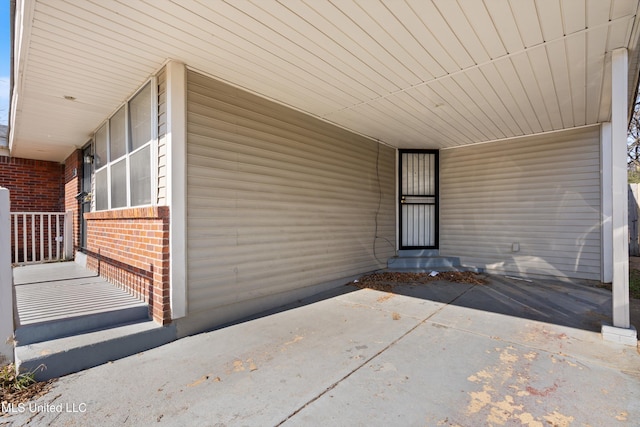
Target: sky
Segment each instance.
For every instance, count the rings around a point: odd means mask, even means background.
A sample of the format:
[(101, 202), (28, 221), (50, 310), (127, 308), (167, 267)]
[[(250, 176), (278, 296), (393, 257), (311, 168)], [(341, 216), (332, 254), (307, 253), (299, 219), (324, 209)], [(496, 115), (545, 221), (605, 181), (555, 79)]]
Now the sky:
[(10, 36), (9, 1), (5, 0), (0, 0), (0, 124), (6, 125), (8, 120), (9, 102), (10, 56)]

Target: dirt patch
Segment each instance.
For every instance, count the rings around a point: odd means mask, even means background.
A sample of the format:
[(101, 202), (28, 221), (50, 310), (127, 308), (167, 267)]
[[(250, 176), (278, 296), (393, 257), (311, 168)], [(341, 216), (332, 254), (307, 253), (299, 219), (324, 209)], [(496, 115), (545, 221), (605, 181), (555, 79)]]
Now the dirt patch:
[[(51, 380), (44, 382), (38, 382), (30, 385), (23, 389), (17, 390), (3, 389), (5, 388), (0, 389), (0, 402), (5, 406), (12, 404), (14, 407), (20, 404), (24, 404), (36, 399), (48, 393), (50, 390), (55, 380)], [(0, 413), (0, 417), (4, 415), (4, 412)]]
[(630, 323), (637, 329), (635, 330), (640, 330), (640, 299), (632, 299), (634, 298), (630, 299)]
[(473, 272), (440, 272), (434, 276), (429, 273), (411, 273), (389, 272), (381, 272), (368, 275), (362, 277), (352, 284), (360, 288), (366, 288), (386, 292), (392, 292), (395, 286), (402, 285), (423, 285), (430, 282), (443, 281), (472, 284), (475, 285), (485, 285), (487, 281), (484, 276)]
[[(24, 404), (49, 392), (55, 379), (43, 382), (39, 382), (35, 381), (34, 376), (35, 372), (23, 373), (18, 374), (13, 363), (0, 367), (0, 401), (4, 407), (13, 405), (15, 407), (20, 404)], [(3, 410), (0, 416), (6, 414)]]
[[(636, 330), (640, 330), (640, 299), (636, 298), (640, 290), (638, 290), (640, 273), (640, 257), (629, 257), (630, 281), (630, 323), (635, 326)], [(640, 345), (639, 350), (640, 352)]]

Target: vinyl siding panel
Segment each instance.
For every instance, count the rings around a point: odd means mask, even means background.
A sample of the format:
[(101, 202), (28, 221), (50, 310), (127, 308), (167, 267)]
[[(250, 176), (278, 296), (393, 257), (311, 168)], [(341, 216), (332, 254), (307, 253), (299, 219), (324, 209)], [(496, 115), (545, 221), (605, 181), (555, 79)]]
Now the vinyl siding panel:
[(395, 229), (395, 150), (189, 70), (187, 80), (187, 258), (189, 315), (201, 316), (213, 309), (283, 294), (280, 304), (287, 302), (287, 293), (384, 267), (388, 258), (394, 254)]
[(162, 206), (167, 204), (166, 196), (167, 186), (167, 148), (166, 141), (167, 119), (167, 91), (166, 68), (163, 68), (157, 75), (158, 116), (157, 120), (158, 130), (158, 146), (157, 153), (158, 157), (157, 162), (157, 204)]
[[(464, 265), (475, 266), (504, 273), (528, 275), (543, 275), (600, 280), (601, 256), (601, 208), (599, 126), (441, 151), (441, 207), (440, 254), (460, 256)], [(520, 251), (512, 252), (512, 243), (519, 243)]]

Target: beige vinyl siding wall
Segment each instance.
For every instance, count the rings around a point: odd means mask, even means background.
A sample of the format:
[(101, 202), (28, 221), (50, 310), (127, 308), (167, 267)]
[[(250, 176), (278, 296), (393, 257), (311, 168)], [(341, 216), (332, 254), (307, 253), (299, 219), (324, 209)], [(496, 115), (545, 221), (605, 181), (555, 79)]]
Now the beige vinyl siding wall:
[[(214, 308), (270, 297), (271, 305), (287, 302), (287, 296), (274, 300), (272, 296), (340, 279), (384, 267), (388, 258), (394, 254), (395, 229), (395, 150), (189, 70), (187, 78), (187, 230), (188, 316), (200, 313), (215, 318)], [(239, 315), (243, 310), (232, 310), (230, 316)]]
[(167, 120), (167, 92), (166, 69), (165, 67), (157, 74), (158, 118), (158, 147), (157, 152), (158, 156), (157, 171), (157, 204), (162, 206), (167, 204), (166, 195), (167, 177), (167, 147), (166, 142)]
[[(440, 254), (460, 256), (464, 265), (481, 267), (500, 272), (525, 275), (544, 275), (599, 280), (601, 259), (601, 208), (599, 126), (441, 151), (441, 207)], [(512, 243), (519, 243), (519, 252), (512, 252)]]

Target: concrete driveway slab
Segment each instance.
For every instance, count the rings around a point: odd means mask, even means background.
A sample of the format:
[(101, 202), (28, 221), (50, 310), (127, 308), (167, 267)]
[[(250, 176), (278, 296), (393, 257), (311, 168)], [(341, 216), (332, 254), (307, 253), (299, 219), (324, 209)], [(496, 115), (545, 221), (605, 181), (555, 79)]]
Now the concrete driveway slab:
[(522, 345), (535, 349), (541, 349), (559, 355), (569, 355), (587, 361), (618, 369), (640, 373), (640, 361), (637, 348), (611, 343), (604, 341), (599, 333), (586, 330), (499, 314), (491, 312), (450, 305), (447, 309), (433, 316), (430, 320), (441, 325), (458, 330), (480, 335), (486, 335), (497, 341)]
[(331, 387), (420, 323), (410, 316), (394, 318), (392, 313), (361, 304), (356, 292), (352, 301), (346, 296), (317, 302), (208, 333), (186, 338), (145, 353), (62, 378), (48, 397), (52, 403), (86, 404), (86, 413), (40, 413), (32, 420), (39, 425), (50, 423), (57, 425), (101, 425), (105, 422), (121, 425), (150, 425), (160, 420), (167, 425), (213, 425), (213, 420), (221, 425), (276, 425), (317, 396), (318, 391)]
[(352, 292), (338, 297), (337, 299), (348, 304), (354, 304), (366, 306), (374, 309), (411, 317), (422, 320), (429, 317), (471, 289), (473, 285), (458, 283), (434, 282), (428, 286), (420, 285), (402, 284), (394, 288), (393, 292), (384, 292), (365, 288), (358, 292)]
[(587, 363), (571, 356), (498, 340), (494, 338), (429, 322), (425, 322), (386, 351), (288, 420), (284, 426), (332, 425), (337, 426), (387, 426), (391, 425), (414, 426), (470, 426), (493, 425), (563, 426), (576, 425), (607, 426), (634, 419), (639, 414), (640, 404), (636, 399), (640, 390), (636, 377), (593, 363)]
[(603, 320), (611, 319), (611, 292), (607, 290), (566, 281), (548, 280), (524, 281), (501, 276), (491, 276), (489, 286), (476, 286), (455, 301), (454, 305), (466, 307), (523, 318), (599, 332)]
[[(603, 342), (598, 333), (588, 329), (589, 320), (574, 320), (584, 328), (568, 326), (567, 316), (560, 316), (557, 323), (531, 319), (550, 301), (550, 312), (563, 312), (562, 304), (575, 316), (584, 316), (583, 307), (600, 304), (599, 293), (593, 301), (578, 292), (583, 303), (567, 297), (566, 289), (545, 283), (506, 284), (501, 278), (490, 278), (490, 284), (477, 286), (435, 282), (421, 286), (399, 285), (390, 293), (350, 287), (239, 323), (174, 342), (161, 347), (59, 379), (52, 390), (23, 411), (0, 417), (0, 425), (35, 425), (72, 426), (80, 425), (171, 426), (385, 425), (458, 426), (498, 425), (559, 426), (635, 425), (640, 416), (640, 357), (635, 348)], [(537, 303), (529, 286), (545, 289), (543, 301)]]

